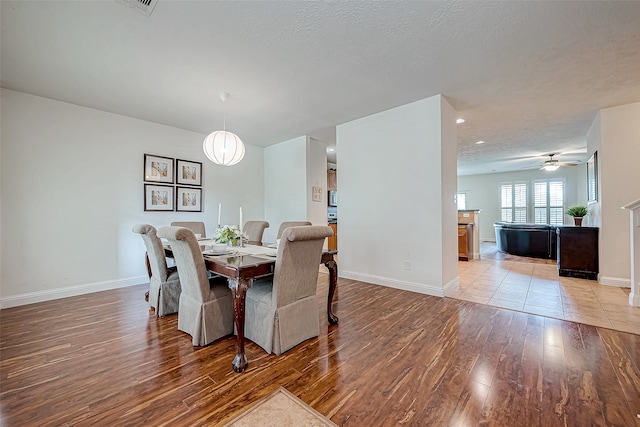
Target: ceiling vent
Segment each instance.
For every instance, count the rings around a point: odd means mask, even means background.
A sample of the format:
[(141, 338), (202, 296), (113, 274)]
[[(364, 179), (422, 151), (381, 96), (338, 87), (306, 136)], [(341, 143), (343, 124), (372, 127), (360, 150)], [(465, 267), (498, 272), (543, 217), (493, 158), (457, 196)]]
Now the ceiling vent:
[(147, 16), (149, 16), (153, 10), (158, 0), (115, 0), (137, 10)]

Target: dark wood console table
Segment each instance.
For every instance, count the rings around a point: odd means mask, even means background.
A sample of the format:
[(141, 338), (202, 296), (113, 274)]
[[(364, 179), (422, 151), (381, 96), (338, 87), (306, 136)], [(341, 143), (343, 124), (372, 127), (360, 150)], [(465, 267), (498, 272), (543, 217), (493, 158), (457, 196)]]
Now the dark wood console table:
[(563, 226), (557, 228), (557, 257), (558, 275), (563, 276), (577, 277), (587, 279), (596, 280), (599, 270), (599, 257), (598, 253), (599, 249), (598, 238), (599, 228), (595, 227), (585, 227)]

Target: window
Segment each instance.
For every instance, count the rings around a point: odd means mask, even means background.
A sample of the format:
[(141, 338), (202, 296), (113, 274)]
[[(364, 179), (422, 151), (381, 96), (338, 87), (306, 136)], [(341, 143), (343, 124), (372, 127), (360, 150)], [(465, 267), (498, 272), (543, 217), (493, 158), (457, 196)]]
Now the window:
[(564, 180), (545, 180), (543, 181), (534, 181), (533, 185), (534, 195), (534, 222), (539, 224), (562, 225), (564, 221)]
[(523, 223), (527, 221), (526, 208), (527, 210), (527, 184), (522, 182), (501, 184), (501, 220), (507, 222), (518, 222)]
[(466, 193), (457, 193), (457, 209), (460, 210), (465, 210), (466, 208)]

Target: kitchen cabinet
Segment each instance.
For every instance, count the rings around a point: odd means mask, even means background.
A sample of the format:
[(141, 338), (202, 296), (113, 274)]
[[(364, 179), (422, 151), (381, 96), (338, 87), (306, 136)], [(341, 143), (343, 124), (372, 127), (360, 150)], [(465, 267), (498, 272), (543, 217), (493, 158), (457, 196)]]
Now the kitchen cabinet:
[(599, 228), (595, 227), (585, 227), (563, 226), (557, 228), (557, 257), (558, 275), (563, 276), (579, 277), (587, 279), (596, 280), (599, 270), (599, 260), (598, 255), (599, 247)]
[(470, 223), (466, 224), (458, 224), (458, 252), (459, 260), (468, 261), (470, 258), (473, 259), (473, 234), (472, 230), (473, 224)]
[(334, 234), (328, 238), (328, 250), (337, 250), (337, 223), (330, 223), (329, 226), (333, 231)]
[(337, 189), (337, 172), (335, 169), (331, 169), (327, 171), (327, 189), (330, 191), (336, 191)]

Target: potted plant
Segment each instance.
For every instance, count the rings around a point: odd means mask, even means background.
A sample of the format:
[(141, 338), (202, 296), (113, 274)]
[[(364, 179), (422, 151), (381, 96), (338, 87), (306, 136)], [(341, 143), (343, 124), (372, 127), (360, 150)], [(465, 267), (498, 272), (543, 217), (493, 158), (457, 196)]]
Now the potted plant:
[(235, 225), (232, 226), (226, 225), (215, 231), (213, 238), (217, 243), (225, 244), (225, 243), (231, 246), (239, 246), (240, 237), (242, 237), (245, 242), (248, 241), (248, 235), (244, 232), (240, 232), (239, 226)]
[(585, 217), (588, 213), (588, 209), (584, 206), (573, 206), (575, 207), (570, 207), (566, 212), (566, 213), (574, 218), (574, 222), (576, 226), (581, 226), (584, 215)]

